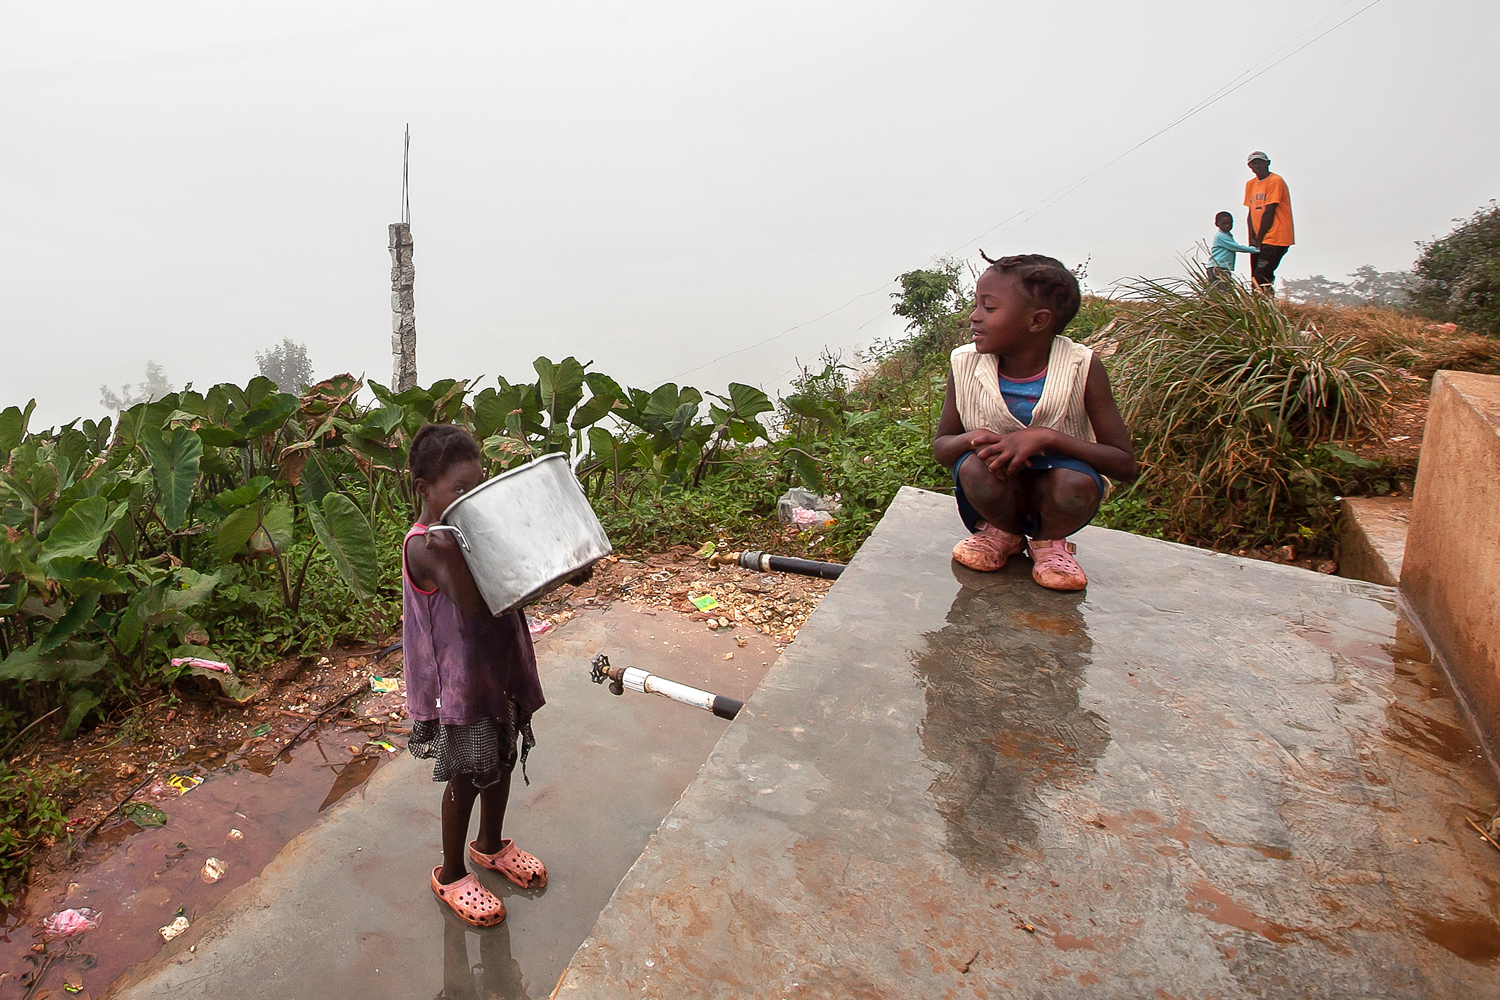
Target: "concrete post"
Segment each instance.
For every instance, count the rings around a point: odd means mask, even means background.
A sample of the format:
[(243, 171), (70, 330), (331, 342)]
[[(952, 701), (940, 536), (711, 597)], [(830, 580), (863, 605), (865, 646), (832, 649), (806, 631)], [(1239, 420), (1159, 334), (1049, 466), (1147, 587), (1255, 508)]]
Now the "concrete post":
[(416, 331), (414, 309), (414, 283), (413, 244), (409, 221), (389, 225), (389, 247), (392, 259), (392, 309), (393, 390), (399, 392), (417, 386), (416, 343)]

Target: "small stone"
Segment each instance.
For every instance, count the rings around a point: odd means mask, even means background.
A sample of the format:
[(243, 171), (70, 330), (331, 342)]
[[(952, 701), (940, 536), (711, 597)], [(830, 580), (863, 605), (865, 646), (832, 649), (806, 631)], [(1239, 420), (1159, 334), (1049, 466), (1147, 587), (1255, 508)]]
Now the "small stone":
[(728, 652), (724, 654), (723, 660), (733, 660), (734, 656), (734, 652)]
[(743, 636), (737, 636), (735, 640), (738, 647), (743, 648), (747, 645), (748, 639)]
[(224, 876), (229, 868), (228, 863), (215, 857), (211, 857), (206, 860), (201, 873), (202, 880), (206, 883), (214, 883)]
[(243, 832), (238, 829), (232, 828), (226, 836), (226, 841), (239, 841), (243, 840), (244, 836)]

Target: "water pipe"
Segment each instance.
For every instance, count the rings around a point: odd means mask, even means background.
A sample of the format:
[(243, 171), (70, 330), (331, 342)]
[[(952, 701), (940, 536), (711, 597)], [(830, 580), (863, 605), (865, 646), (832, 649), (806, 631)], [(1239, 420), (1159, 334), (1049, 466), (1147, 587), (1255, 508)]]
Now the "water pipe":
[(705, 710), (720, 718), (733, 720), (744, 703), (740, 700), (715, 694), (667, 679), (633, 667), (612, 667), (606, 654), (600, 653), (591, 661), (590, 678), (596, 685), (609, 681), (609, 691), (618, 696), (623, 695), (625, 688), (641, 693), (656, 694), (687, 705)]
[(770, 554), (757, 550), (749, 550), (742, 552), (714, 553), (708, 560), (711, 565), (736, 565), (749, 570), (761, 572), (786, 572), (818, 577), (825, 579), (837, 579), (846, 567), (845, 564), (832, 563)]

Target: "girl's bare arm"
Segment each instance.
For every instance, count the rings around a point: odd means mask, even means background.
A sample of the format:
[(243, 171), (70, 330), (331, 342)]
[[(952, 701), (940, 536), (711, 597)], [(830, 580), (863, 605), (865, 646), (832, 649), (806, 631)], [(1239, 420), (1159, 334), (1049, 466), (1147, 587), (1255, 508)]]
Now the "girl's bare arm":
[(406, 565), (413, 582), (424, 590), (437, 589), (456, 604), (464, 615), (471, 617), (484, 617), (490, 614), (457, 543), (448, 532), (429, 533), (423, 535), (424, 544), (412, 545), (409, 540), (406, 547)]

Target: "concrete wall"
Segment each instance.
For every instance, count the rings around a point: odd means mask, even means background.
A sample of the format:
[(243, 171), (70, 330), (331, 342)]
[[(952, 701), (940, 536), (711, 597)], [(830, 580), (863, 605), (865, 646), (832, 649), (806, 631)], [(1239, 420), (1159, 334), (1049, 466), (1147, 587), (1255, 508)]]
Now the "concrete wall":
[(1434, 378), (1399, 586), (1468, 700), (1492, 749), (1500, 745), (1500, 377), (1441, 370)]
[(1345, 497), (1341, 502), (1341, 529), (1338, 561), (1340, 576), (1391, 586), (1398, 585), (1408, 529), (1412, 500), (1408, 497), (1381, 497), (1359, 498)]

